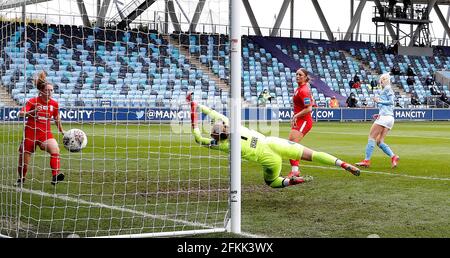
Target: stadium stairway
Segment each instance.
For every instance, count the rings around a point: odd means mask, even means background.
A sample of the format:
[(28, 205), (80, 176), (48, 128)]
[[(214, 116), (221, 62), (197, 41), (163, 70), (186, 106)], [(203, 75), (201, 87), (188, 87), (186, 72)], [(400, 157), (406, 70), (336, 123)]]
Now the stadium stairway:
[(13, 100), (11, 96), (8, 92), (4, 86), (0, 86), (0, 108), (3, 104), (3, 106), (9, 106), (13, 107), (17, 106), (17, 103)]
[(230, 88), (226, 83), (221, 80), (220, 79), (216, 74), (212, 73), (210, 69), (199, 61), (197, 57), (193, 56), (189, 53), (188, 49), (182, 46), (178, 42), (168, 35), (162, 35), (162, 37), (166, 40), (172, 45), (180, 50), (180, 53), (188, 58), (191, 64), (200, 69), (203, 70), (204, 74), (208, 75), (210, 79), (214, 81), (216, 84), (216, 86), (224, 92), (228, 92)]
[[(299, 68), (300, 64), (291, 57), (285, 54), (279, 49), (271, 41), (259, 36), (255, 36), (251, 38), (258, 44), (269, 52), (275, 57), (283, 63), (293, 71), (295, 71)], [(337, 92), (333, 91), (329, 86), (318, 77), (314, 74), (310, 74), (311, 80), (311, 85), (315, 87), (319, 92), (324, 94), (324, 96), (329, 97), (335, 96), (339, 101), (341, 106), (345, 106), (346, 98)]]

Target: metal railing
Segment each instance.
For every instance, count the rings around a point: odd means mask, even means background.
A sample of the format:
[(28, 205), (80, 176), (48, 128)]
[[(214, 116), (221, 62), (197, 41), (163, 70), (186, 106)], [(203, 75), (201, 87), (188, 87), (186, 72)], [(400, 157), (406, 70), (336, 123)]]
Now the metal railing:
[[(276, 36), (281, 37), (286, 37), (329, 40), (343, 40), (347, 32), (339, 31), (332, 31), (333, 39), (329, 39), (326, 32), (323, 30), (309, 30), (301, 29), (279, 28), (278, 32)], [(82, 25), (81, 19), (78, 15), (55, 13), (41, 13), (35, 12), (33, 13), (27, 13), (27, 17), (31, 19), (35, 18), (47, 24), (54, 23), (57, 19), (61, 24)], [(375, 43), (380, 42), (387, 45), (391, 44), (390, 38), (385, 35), (377, 35), (373, 33), (352, 33), (350, 39), (352, 41), (369, 42)], [(161, 11), (154, 11), (153, 18), (135, 20), (130, 25), (131, 28), (137, 28), (140, 26), (144, 26), (153, 29), (162, 29), (161, 26), (166, 22), (161, 20)], [(197, 32), (204, 33), (210, 33), (229, 34), (229, 24), (211, 23), (198, 23), (197, 28)], [(450, 39), (444, 38), (431, 37), (430, 40), (434, 45), (441, 46), (450, 46)], [(250, 26), (241, 26), (241, 35), (256, 35), (252, 27)], [(260, 27), (260, 29), (262, 36), (269, 36), (274, 28), (267, 27)], [(5, 18), (10, 17), (16, 18), (20, 20), (22, 13), (20, 12), (10, 11)], [(186, 22), (181, 22), (181, 13), (177, 13), (183, 31), (188, 31), (190, 23)], [(169, 31), (174, 31), (172, 24), (168, 21)], [(112, 19), (107, 19), (106, 24), (114, 25), (114, 23), (108, 22)], [(133, 1), (135, 6), (139, 1)], [(91, 16), (90, 19), (95, 18)]]
[[(285, 28), (280, 28), (278, 34), (275, 36), (282, 37), (302, 38), (317, 39), (330, 40), (327, 36), (326, 32), (322, 30), (311, 30), (295, 29), (293, 30)], [(383, 43), (386, 45), (393, 43), (388, 36), (378, 34), (370, 33), (352, 33), (350, 39), (352, 41), (368, 42), (377, 43)], [(430, 37), (430, 41), (436, 43), (432, 45), (443, 46), (450, 46), (450, 40), (447, 38), (442, 38)], [(332, 32), (333, 38), (334, 41), (339, 40), (343, 40), (347, 32), (336, 31), (338, 32)], [(252, 26), (242, 26), (241, 33), (247, 35), (256, 35), (253, 30)], [(269, 36), (273, 28), (264, 27), (260, 27), (260, 29), (262, 36)], [(404, 42), (400, 42), (404, 45), (407, 45), (406, 38), (403, 38)]]
[[(125, 6), (121, 8), (121, 10), (122, 14), (126, 17), (131, 13), (145, 1), (146, 0), (133, 0)], [(108, 19), (107, 21), (111, 23), (111, 22), (115, 22), (117, 23), (121, 21), (122, 19), (119, 12), (116, 15)], [(113, 4), (115, 4), (114, 2)]]

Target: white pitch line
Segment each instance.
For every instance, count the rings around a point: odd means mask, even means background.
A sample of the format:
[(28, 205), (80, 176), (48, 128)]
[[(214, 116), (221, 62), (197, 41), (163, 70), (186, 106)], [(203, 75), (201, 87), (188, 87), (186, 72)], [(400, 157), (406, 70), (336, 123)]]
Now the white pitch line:
[[(412, 135), (402, 135), (391, 134), (387, 135), (390, 137), (409, 138), (419, 138), (423, 139), (425, 138), (429, 139), (433, 139), (450, 140), (450, 137), (434, 136), (430, 136)], [(347, 135), (368, 136), (368, 134), (360, 134), (349, 132), (342, 132), (324, 131), (315, 131), (311, 134), (319, 133), (317, 134), (334, 134)]]
[[(150, 214), (145, 212), (139, 211), (121, 207), (113, 206), (101, 203), (95, 202), (86, 201), (82, 199), (78, 198), (70, 197), (68, 195), (60, 194), (52, 194), (45, 192), (37, 190), (32, 190), (2, 185), (2, 187), (13, 191), (22, 191), (27, 193), (39, 195), (44, 197), (55, 198), (71, 202), (83, 204), (87, 205), (101, 208), (105, 208), (118, 211), (131, 213), (139, 215), (146, 217), (149, 217), (157, 219), (166, 219), (164, 216)], [(209, 227), (205, 225), (200, 223), (195, 223), (189, 222), (185, 223), (187, 221), (172, 219), (168, 219), (169, 221), (184, 223), (188, 225), (193, 226), (202, 226)]]
[[(50, 194), (45, 192), (34, 190), (22, 189), (22, 191), (39, 195), (47, 197), (56, 198), (67, 201), (85, 204), (92, 206), (100, 207), (140, 215), (147, 217), (164, 220), (164, 219), (192, 226), (201, 226), (207, 228), (212, 228), (212, 227), (199, 223), (194, 223), (182, 220), (168, 219), (163, 216), (150, 214), (143, 212), (121, 207), (112, 206), (100, 203), (95, 202), (91, 202), (76, 198), (70, 197), (66, 195), (54, 194)], [(371, 174), (378, 174), (390, 176), (411, 178), (416, 179), (420, 179), (442, 181), (450, 181), (450, 178), (441, 178), (435, 177), (417, 176), (394, 173), (390, 173), (378, 171), (361, 170), (361, 172)], [(310, 165), (302, 165), (302, 167), (320, 168), (330, 170), (342, 170), (341, 168), (324, 166)], [(267, 236), (258, 235), (246, 232), (242, 232), (237, 235), (241, 235), (250, 238), (266, 238)], [(158, 152), (148, 152), (151, 153), (158, 154), (162, 154), (178, 156), (190, 157), (193, 155), (183, 154), (162, 153)], [(2, 188), (6, 188), (12, 190), (17, 190), (17, 188), (3, 185), (1, 184)]]
[[(409, 175), (394, 173), (390, 173), (378, 171), (361, 170), (361, 172), (362, 172), (370, 174), (378, 174), (392, 176), (397, 176), (410, 178), (419, 179), (433, 180), (444, 181), (450, 181), (450, 178), (426, 177), (428, 176), (417, 176)], [(341, 168), (324, 166), (310, 165), (300, 165), (303, 167), (308, 167), (325, 169), (336, 170), (342, 170)], [(163, 153), (157, 152), (148, 152), (152, 154), (157, 154), (175, 156), (188, 157), (192, 157), (192, 155), (184, 154)], [(210, 158), (210, 156), (200, 156), (203, 158)], [(245, 160), (244, 160), (244, 162), (249, 162)]]
[[(419, 179), (433, 180), (442, 181), (450, 181), (450, 178), (429, 177), (425, 176), (417, 176), (409, 175), (394, 173), (390, 173), (378, 171), (361, 170), (361, 172), (362, 172), (370, 174), (378, 174), (392, 176), (397, 176), (410, 178)], [(342, 170), (341, 168), (324, 166), (310, 165), (301, 165), (301, 167), (308, 167), (325, 169), (334, 170)], [(192, 157), (192, 155), (184, 154), (177, 154), (165, 153), (163, 154), (185, 157)], [(154, 154), (158, 154), (158, 152), (148, 152)], [(201, 156), (204, 158), (209, 158), (209, 156)], [(245, 160), (244, 160), (244, 162), (249, 162)]]
[[(151, 140), (160, 139), (156, 136), (165, 137), (169, 137), (170, 139), (174, 139), (182, 137), (189, 137), (191, 134), (191, 132), (178, 132), (168, 133), (162, 132), (156, 135), (154, 134), (139, 134), (135, 135), (109, 134), (96, 134), (93, 136), (101, 137), (105, 136), (115, 138), (125, 138), (136, 139)], [(399, 135), (395, 134), (389, 134), (390, 137), (410, 138), (433, 139), (450, 140), (450, 137), (435, 136), (417, 135)], [(366, 133), (342, 132), (336, 131), (314, 131), (313, 134), (317, 133), (318, 134), (330, 134), (349, 135), (365, 136), (369, 135)]]
[[(168, 220), (177, 223), (179, 223), (190, 226), (198, 226), (210, 229), (214, 229), (214, 227), (209, 226), (205, 224), (199, 223), (195, 223), (187, 221), (175, 219), (171, 219), (161, 215), (155, 215), (140, 211), (137, 211), (132, 209), (114, 206), (96, 202), (85, 201), (85, 200), (78, 198), (70, 197), (66, 195), (60, 194), (52, 194), (45, 192), (37, 190), (32, 190), (10, 186), (4, 185), (0, 185), (2, 189), (3, 188), (13, 191), (22, 191), (31, 194), (39, 195), (44, 197), (55, 198), (66, 201), (83, 204), (91, 206), (124, 212), (143, 216), (144, 217), (149, 217), (155, 219), (164, 220)], [(241, 235), (245, 237), (254, 238), (265, 238), (265, 236), (262, 236), (244, 232), (242, 232), (237, 235)]]
[(245, 232), (242, 232), (237, 235), (241, 235), (248, 238), (268, 238), (267, 236), (259, 235), (254, 234)]
[[(435, 180), (438, 181), (450, 181), (450, 178), (429, 177), (425, 176), (418, 176), (402, 174), (396, 173), (397, 172), (391, 173), (383, 172), (379, 171), (375, 171), (361, 170), (361, 172), (371, 174), (378, 174), (392, 176), (399, 177), (403, 177), (417, 179)], [(341, 168), (333, 167), (320, 166), (312, 165), (300, 165), (304, 167), (318, 168), (336, 170), (342, 170)]]

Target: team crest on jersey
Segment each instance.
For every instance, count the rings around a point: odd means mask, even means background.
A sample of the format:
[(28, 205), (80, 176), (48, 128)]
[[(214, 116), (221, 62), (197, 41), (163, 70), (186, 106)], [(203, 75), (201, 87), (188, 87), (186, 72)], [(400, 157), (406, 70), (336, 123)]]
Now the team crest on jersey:
[(48, 111), (53, 112), (53, 108), (54, 108), (51, 104), (50, 106), (42, 105), (42, 110), (46, 111), (50, 110)]

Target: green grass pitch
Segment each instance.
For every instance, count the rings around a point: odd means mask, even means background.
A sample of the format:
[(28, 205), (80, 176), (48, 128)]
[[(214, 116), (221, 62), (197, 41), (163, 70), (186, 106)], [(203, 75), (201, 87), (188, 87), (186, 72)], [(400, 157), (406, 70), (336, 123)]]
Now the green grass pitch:
[[(21, 124), (0, 124), (0, 160), (2, 164), (0, 180), (0, 226), (2, 234), (25, 237), (63, 237), (73, 232), (85, 237), (198, 229), (205, 226), (220, 227), (226, 217), (229, 179), (228, 155), (196, 145), (188, 130), (176, 129), (176, 126), (153, 124), (89, 124), (65, 125), (65, 129), (82, 128), (89, 137), (88, 147), (80, 153), (68, 153), (62, 146), (61, 135), (56, 136), (61, 148), (62, 168), (67, 180), (54, 187), (50, 185), (49, 157), (44, 151), (36, 151), (22, 193), (12, 186), (16, 178), (17, 150), (21, 137)], [(252, 162), (242, 161), (242, 231), (251, 235), (273, 237), (366, 237), (370, 234), (377, 234), (381, 237), (450, 237), (450, 122), (397, 122), (385, 141), (401, 159), (397, 169), (391, 169), (390, 160), (379, 148), (375, 149), (371, 167), (362, 171), (361, 176), (356, 177), (339, 168), (324, 166), (318, 163), (302, 161), (300, 165), (301, 173), (314, 176), (314, 182), (281, 189), (272, 189), (265, 184), (260, 166)], [(359, 162), (363, 157), (371, 123), (357, 123), (317, 122), (301, 144), (316, 150), (324, 151), (351, 163)], [(290, 129), (288, 123), (281, 123), (278, 134), (286, 139)], [(287, 159), (282, 172), (285, 176), (291, 168)], [(208, 235), (212, 237), (231, 235), (224, 233)]]

